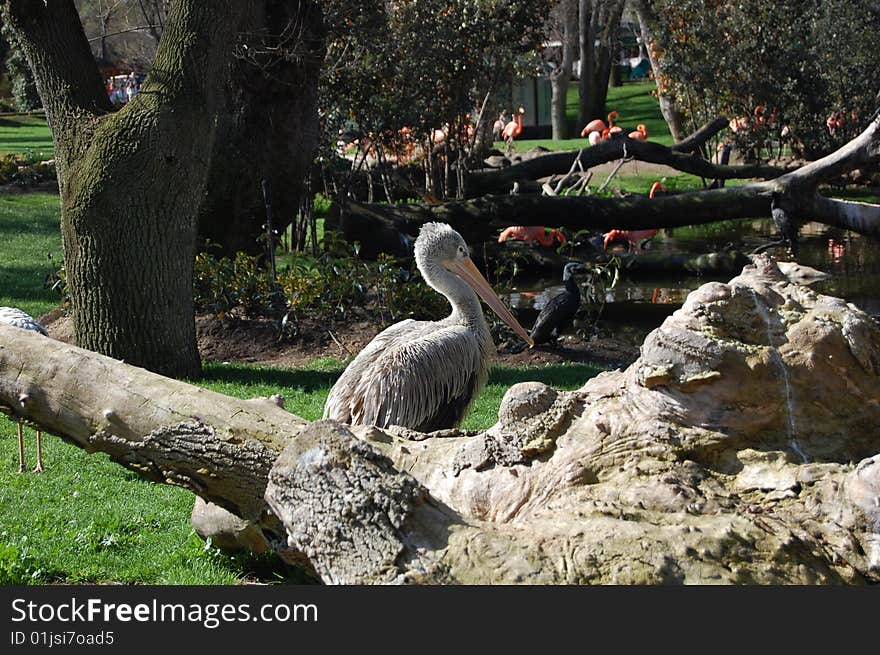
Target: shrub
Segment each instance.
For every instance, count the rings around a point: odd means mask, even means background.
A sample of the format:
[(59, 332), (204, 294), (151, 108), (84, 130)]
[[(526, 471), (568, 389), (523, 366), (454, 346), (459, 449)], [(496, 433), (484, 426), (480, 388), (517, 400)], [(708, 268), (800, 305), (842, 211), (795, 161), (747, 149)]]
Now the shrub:
[(279, 316), (285, 313), (294, 324), (304, 318), (330, 321), (351, 319), (353, 310), (358, 309), (385, 322), (409, 318), (423, 319), (440, 317), (446, 309), (445, 301), (425, 285), (412, 262), (404, 263), (384, 254), (375, 262), (368, 262), (360, 258), (358, 245), (351, 246), (331, 232), (324, 237), (324, 251), (321, 256), (298, 255), (291, 266), (279, 271), (274, 282), (258, 258), (240, 253), (233, 258), (217, 257), (207, 252), (198, 253), (195, 261), (194, 294), (197, 307), (210, 311), (222, 318), (239, 307), (246, 316)]

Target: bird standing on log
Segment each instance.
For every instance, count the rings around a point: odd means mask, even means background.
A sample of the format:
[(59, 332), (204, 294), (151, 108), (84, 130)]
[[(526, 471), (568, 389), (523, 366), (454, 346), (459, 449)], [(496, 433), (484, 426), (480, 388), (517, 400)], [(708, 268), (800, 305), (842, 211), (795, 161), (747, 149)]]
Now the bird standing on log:
[(545, 305), (534, 323), (530, 337), (535, 344), (542, 344), (556, 339), (572, 320), (580, 306), (581, 298), (579, 287), (573, 276), (575, 272), (582, 272), (586, 270), (585, 265), (575, 262), (569, 262), (563, 268), (563, 281), (565, 285), (565, 290), (553, 298)]
[(447, 298), (452, 308), (451, 315), (439, 321), (406, 320), (391, 326), (375, 337), (348, 366), (332, 389), (325, 405), (323, 417), (346, 423), (387, 427), (397, 425), (424, 432), (457, 427), (486, 381), (488, 374), (488, 357), (494, 345), (477, 295), (518, 335), (531, 344), (528, 334), (498, 298), (471, 260), (466, 243), (448, 224), (428, 223), (422, 227), (414, 247), (417, 266), (428, 285)]
[[(37, 332), (47, 337), (48, 335), (45, 329), (40, 323), (24, 312), (16, 308), (10, 307), (0, 307), (0, 322), (23, 329)], [(20, 462), (19, 471), (21, 473), (25, 471), (24, 455), (23, 432), (22, 418), (17, 418), (17, 423), (19, 458)], [(41, 438), (42, 434), (40, 429), (36, 430), (37, 448), (37, 463), (33, 472), (40, 473), (44, 471), (42, 460)]]

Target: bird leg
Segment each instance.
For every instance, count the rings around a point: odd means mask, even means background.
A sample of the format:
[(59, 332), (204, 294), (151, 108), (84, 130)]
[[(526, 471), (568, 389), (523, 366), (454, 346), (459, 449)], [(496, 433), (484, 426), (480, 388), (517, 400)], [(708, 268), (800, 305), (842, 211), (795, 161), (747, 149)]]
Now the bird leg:
[(17, 428), (18, 432), (18, 436), (19, 458), (20, 460), (19, 473), (23, 473), (25, 469), (24, 458), (23, 431), (21, 422), (18, 422)]
[(41, 431), (37, 430), (36, 440), (37, 444), (37, 463), (33, 471), (35, 473), (42, 473), (44, 470), (42, 460), (41, 437)]

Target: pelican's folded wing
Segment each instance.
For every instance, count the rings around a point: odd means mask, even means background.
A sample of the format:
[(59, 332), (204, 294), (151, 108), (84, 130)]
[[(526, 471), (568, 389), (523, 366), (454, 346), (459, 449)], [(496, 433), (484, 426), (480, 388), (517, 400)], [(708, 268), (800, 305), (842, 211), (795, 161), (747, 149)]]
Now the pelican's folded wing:
[(382, 426), (400, 425), (424, 432), (457, 426), (485, 381), (487, 373), (481, 346), (474, 332), (460, 325), (444, 326), (429, 324), (430, 328), (417, 336), (413, 335), (381, 353), (363, 369), (349, 402), (351, 423)]

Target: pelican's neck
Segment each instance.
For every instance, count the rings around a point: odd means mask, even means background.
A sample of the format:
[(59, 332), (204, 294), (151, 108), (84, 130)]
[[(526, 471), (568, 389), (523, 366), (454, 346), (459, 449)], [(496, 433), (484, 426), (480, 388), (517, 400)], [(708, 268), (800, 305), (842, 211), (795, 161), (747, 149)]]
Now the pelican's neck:
[(440, 264), (431, 262), (425, 265), (421, 272), (427, 284), (436, 291), (447, 298), (452, 308), (452, 312), (447, 320), (454, 323), (470, 326), (487, 328), (479, 299), (471, 287), (459, 277), (449, 271)]

